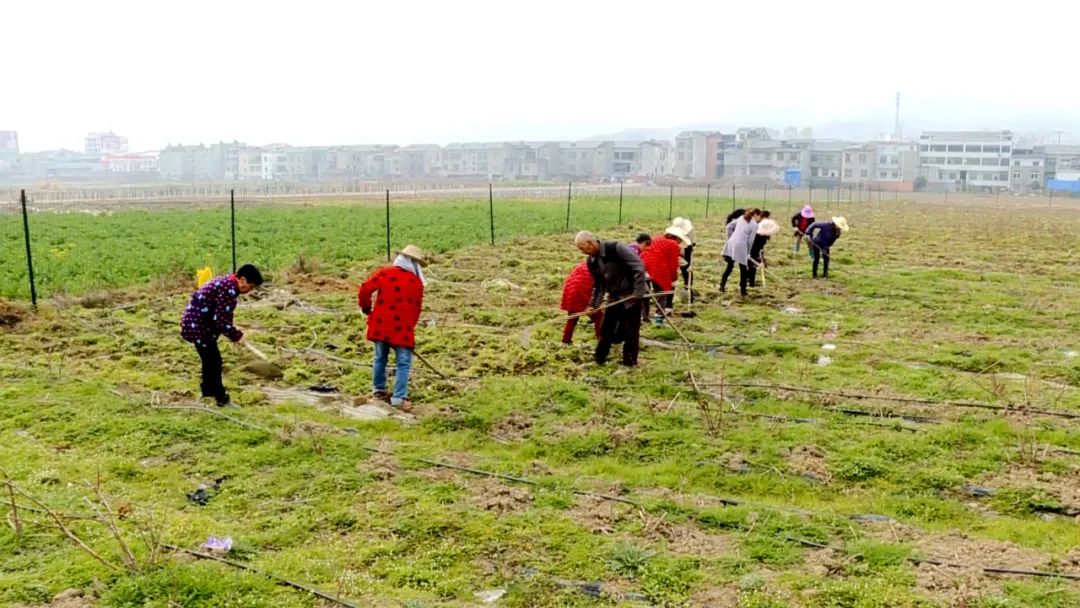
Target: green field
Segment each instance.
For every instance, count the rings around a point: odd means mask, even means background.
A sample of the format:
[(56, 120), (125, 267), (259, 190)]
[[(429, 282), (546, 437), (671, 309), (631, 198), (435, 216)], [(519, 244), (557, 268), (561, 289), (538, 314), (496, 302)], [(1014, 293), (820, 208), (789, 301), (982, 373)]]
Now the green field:
[[(717, 293), (726, 201), (704, 221), (702, 200), (676, 199), (674, 212), (696, 219), (699, 299), (693, 318), (674, 318), (694, 347), (686, 350), (672, 327), (648, 327), (638, 370), (591, 364), (591, 326), (582, 325), (571, 348), (559, 347), (561, 281), (580, 257), (564, 231), (565, 203), (497, 203), (500, 248), (487, 247), (486, 203), (424, 203), (395, 210), (395, 245), (411, 240), (440, 253), (432, 265), (417, 349), (448, 379), (415, 362), (415, 422), (350, 418), (369, 390), (371, 350), (355, 300), (355, 282), (383, 262), (382, 208), (361, 206), (268, 207), (241, 211), (240, 257), (270, 266), (274, 284), (238, 307), (237, 324), (284, 368), (284, 378), (270, 382), (241, 371), (251, 355), (225, 346), (226, 382), (242, 409), (227, 411), (235, 420), (181, 407), (196, 407), (197, 355), (174, 334), (195, 266), (227, 262), (226, 215), (219, 211), (120, 213), (107, 217), (36, 214), (33, 218), (47, 291), (79, 294), (115, 285), (123, 290), (46, 302), (35, 316), (21, 304), (0, 308), (0, 466), (17, 487), (60, 514), (94, 516), (95, 482), (118, 518), (116, 536), (101, 522), (60, 516), (68, 530), (113, 567), (98, 562), (28, 498), (0, 496), (8, 524), (0, 528), (0, 604), (38, 606), (67, 589), (78, 589), (94, 606), (330, 606), (258, 575), (160, 548), (162, 543), (196, 550), (210, 535), (233, 537), (232, 560), (364, 606), (482, 606), (478, 592), (505, 590), (496, 607), (637, 605), (842, 608), (943, 607), (1070, 607), (1080, 605), (1080, 582), (1063, 578), (987, 572), (988, 568), (1080, 575), (1080, 418), (1080, 316), (1074, 312), (1080, 274), (1080, 210), (1063, 207), (896, 204), (842, 205), (853, 229), (835, 246), (831, 280), (811, 281), (805, 253), (793, 256), (784, 231), (770, 245), (767, 281), (746, 299)], [(621, 237), (664, 228), (667, 199), (636, 202), (617, 229), (617, 202), (598, 200), (577, 205), (571, 223)], [(2, 218), (5, 260), (21, 252), (17, 222)], [(225, 477), (205, 507), (189, 503), (184, 493)], [(321, 400), (292, 390), (329, 382), (340, 391)], [(21, 295), (19, 270), (6, 264), (3, 293)], [(296, 267), (299, 253), (318, 260), (318, 273)], [(533, 484), (477, 474), (477, 470), (525, 478)], [(599, 598), (574, 583), (601, 583)], [(87, 260), (111, 259), (109, 273)], [(118, 535), (135, 558), (126, 565)]]
[[(82, 294), (95, 290), (146, 284), (155, 279), (193, 276), (194, 270), (208, 264), (217, 271), (231, 265), (230, 216), (227, 206), (221, 209), (124, 211), (106, 214), (39, 212), (31, 215), (32, 250), (39, 295)], [(365, 202), (339, 203), (239, 204), (237, 211), (237, 261), (252, 261), (272, 272), (288, 267), (302, 255), (319, 260), (322, 273), (339, 275), (357, 263), (386, 253), (386, 212), (381, 204)], [(438, 253), (491, 240), (490, 211), (488, 201), (392, 202), (391, 219), (392, 248), (414, 242)], [(566, 230), (566, 201), (495, 200), (494, 205), (496, 242), (508, 243), (518, 236), (560, 233)], [(22, 220), (18, 215), (0, 215), (0, 252), (7, 263), (0, 270), (0, 297), (29, 298)], [(623, 222), (666, 220), (670, 212), (701, 217), (705, 210), (705, 198), (624, 198)], [(578, 197), (571, 202), (570, 229), (595, 228), (616, 225), (619, 215), (618, 198)], [(722, 213), (731, 208), (731, 199), (711, 200), (711, 212)]]

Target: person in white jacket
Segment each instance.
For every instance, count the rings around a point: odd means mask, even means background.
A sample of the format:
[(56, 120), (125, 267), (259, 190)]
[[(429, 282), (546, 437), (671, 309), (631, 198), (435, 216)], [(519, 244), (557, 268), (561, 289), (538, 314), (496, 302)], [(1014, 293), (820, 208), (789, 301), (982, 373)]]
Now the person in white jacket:
[(726, 267), (723, 273), (720, 288), (722, 292), (726, 290), (726, 284), (735, 264), (739, 265), (740, 275), (739, 279), (741, 295), (746, 296), (749, 277), (750, 250), (756, 235), (761, 211), (756, 208), (750, 208), (745, 210), (741, 217), (730, 222), (727, 226), (728, 237), (723, 250), (723, 257), (726, 262)]

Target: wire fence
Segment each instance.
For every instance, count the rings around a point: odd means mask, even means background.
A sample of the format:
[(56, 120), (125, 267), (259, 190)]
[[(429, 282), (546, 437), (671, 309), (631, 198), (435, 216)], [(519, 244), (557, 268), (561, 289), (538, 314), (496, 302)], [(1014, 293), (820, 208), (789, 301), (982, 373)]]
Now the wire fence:
[[(225, 189), (210, 185), (196, 192), (147, 187), (132, 198), (117, 198), (114, 190), (101, 191), (90, 197), (57, 197), (55, 191), (17, 191), (12, 199), (0, 201), (0, 247), (5, 263), (0, 270), (0, 297), (30, 300), (35, 307), (39, 297), (79, 294), (171, 279), (189, 279), (199, 267), (233, 268), (248, 261), (270, 271), (293, 268), (345, 277), (357, 262), (392, 256), (396, 248), (412, 242), (437, 253), (473, 244), (500, 245), (522, 236), (623, 228), (628, 231), (656, 231), (677, 215), (696, 219), (725, 216), (737, 207), (759, 206), (790, 215), (810, 202), (826, 217), (833, 205), (924, 203), (983, 205), (1054, 205), (1055, 196), (1017, 197), (1007, 193), (975, 194), (903, 192), (850, 185), (796, 188), (768, 185), (753, 188), (739, 185), (667, 186), (636, 184), (497, 185), (488, 183), (384, 188), (380, 191), (358, 190), (335, 196), (323, 191), (284, 188), (272, 191)], [(1058, 196), (1059, 204), (1070, 202)]]

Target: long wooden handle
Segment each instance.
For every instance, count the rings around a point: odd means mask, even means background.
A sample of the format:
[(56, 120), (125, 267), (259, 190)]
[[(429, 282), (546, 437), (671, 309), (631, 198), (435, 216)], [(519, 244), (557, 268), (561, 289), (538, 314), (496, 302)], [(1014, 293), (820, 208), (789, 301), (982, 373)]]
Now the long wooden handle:
[(253, 345), (246, 341), (241, 343), (253, 354), (260, 359), (264, 361), (269, 361), (269, 359), (266, 355)]

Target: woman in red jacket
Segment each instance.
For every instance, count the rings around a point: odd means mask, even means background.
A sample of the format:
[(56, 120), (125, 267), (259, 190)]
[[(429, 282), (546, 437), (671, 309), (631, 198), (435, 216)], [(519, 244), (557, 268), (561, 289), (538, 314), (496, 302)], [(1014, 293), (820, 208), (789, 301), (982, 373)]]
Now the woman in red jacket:
[[(574, 268), (564, 283), (561, 305), (561, 309), (572, 315), (567, 320), (563, 330), (562, 343), (568, 345), (572, 343), (572, 337), (579, 319), (578, 315), (589, 308), (593, 293), (594, 282), (586, 262), (582, 262)], [(588, 316), (593, 323), (596, 335), (599, 340), (603, 317), (603, 311), (597, 311)]]
[[(674, 226), (667, 228), (664, 234), (654, 238), (649, 246), (645, 247), (641, 254), (642, 261), (654, 292), (671, 292), (678, 278), (681, 259), (681, 247), (691, 244), (681, 228)], [(670, 310), (673, 302), (673, 294), (657, 297), (657, 305)], [(649, 301), (647, 298), (643, 305), (643, 320), (648, 319)], [(663, 318), (662, 314), (658, 313), (657, 322), (661, 322)]]
[[(358, 301), (360, 308), (368, 318), (367, 339), (374, 343), (373, 386), (373, 396), (405, 412), (412, 411), (412, 404), (407, 398), (409, 376), (412, 364), (412, 351), (415, 346), (415, 327), (419, 319), (426, 282), (421, 266), (425, 265), (423, 252), (417, 246), (409, 245), (402, 250), (393, 263), (374, 272), (359, 288)], [(395, 351), (396, 376), (392, 395), (387, 394), (387, 365), (391, 348)], [(373, 307), (372, 296), (378, 294)]]

